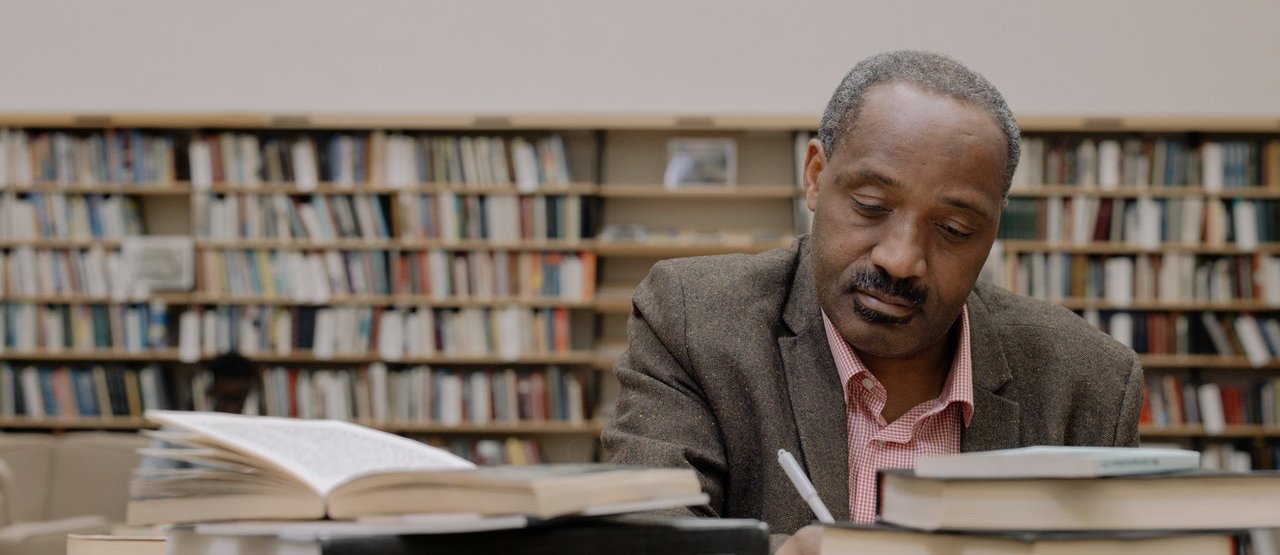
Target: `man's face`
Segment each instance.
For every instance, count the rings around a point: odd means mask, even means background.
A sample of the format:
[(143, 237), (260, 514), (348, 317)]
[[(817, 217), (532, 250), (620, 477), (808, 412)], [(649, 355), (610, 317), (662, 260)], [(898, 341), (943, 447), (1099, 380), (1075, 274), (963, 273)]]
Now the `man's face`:
[(991, 116), (978, 108), (902, 83), (886, 83), (869, 88), (854, 126), (831, 154), (824, 155), (817, 140), (810, 143), (805, 170), (807, 205), (815, 213), (812, 231), (813, 262), (819, 303), (843, 338), (860, 352), (879, 357), (908, 357), (919, 353), (945, 339), (978, 275), (996, 236), (1002, 203), (1006, 146), (1003, 133)]

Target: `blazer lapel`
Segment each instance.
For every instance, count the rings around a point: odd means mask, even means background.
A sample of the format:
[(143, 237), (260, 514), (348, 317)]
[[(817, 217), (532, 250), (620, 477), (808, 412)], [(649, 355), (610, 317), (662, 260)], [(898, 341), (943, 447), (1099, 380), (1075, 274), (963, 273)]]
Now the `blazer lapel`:
[(848, 520), (848, 438), (844, 395), (821, 321), (807, 244), (801, 242), (794, 281), (783, 311), (783, 320), (795, 335), (782, 335), (778, 339), (785, 380), (801, 446), (800, 458), (821, 498), (837, 519)]
[(994, 450), (1021, 446), (1020, 419), (1020, 408), (1018, 403), (997, 393), (1012, 379), (1011, 371), (1004, 355), (1002, 342), (995, 332), (992, 316), (977, 291), (979, 284), (968, 298), (967, 306), (969, 317), (974, 389), (974, 413), (970, 424), (962, 433), (961, 450), (965, 452)]

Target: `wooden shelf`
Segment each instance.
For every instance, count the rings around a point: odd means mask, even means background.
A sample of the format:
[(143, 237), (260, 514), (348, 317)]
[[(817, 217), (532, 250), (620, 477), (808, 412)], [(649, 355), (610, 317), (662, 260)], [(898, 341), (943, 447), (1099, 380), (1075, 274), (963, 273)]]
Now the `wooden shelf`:
[(1061, 243), (1033, 240), (1015, 240), (1001, 239), (1005, 253), (1042, 252), (1055, 252), (1079, 254), (1113, 255), (1134, 254), (1157, 254), (1175, 252), (1187, 252), (1199, 254), (1249, 255), (1255, 253), (1280, 254), (1280, 243), (1262, 243), (1254, 250), (1242, 250), (1234, 245), (1215, 246), (1202, 244), (1182, 244), (1166, 243), (1155, 249), (1147, 249), (1137, 245), (1121, 243), (1095, 242), (1084, 244)]
[(300, 188), (290, 181), (281, 183), (264, 183), (252, 185), (242, 185), (226, 183), (216, 183), (208, 189), (193, 191), (217, 194), (228, 194), (237, 193), (255, 195), (277, 194), (298, 195), (388, 195), (401, 193), (424, 194), (454, 193), (468, 195), (511, 195), (556, 196), (570, 195), (591, 196), (596, 195), (600, 187), (589, 183), (576, 183), (558, 186), (549, 185), (532, 192), (520, 192), (513, 186), (473, 186), (437, 183), (396, 186), (385, 184), (362, 183), (347, 185), (332, 183), (322, 183), (311, 189)]
[(1198, 132), (1280, 132), (1280, 118), (1274, 115), (1237, 117), (1231, 116), (1148, 116), (1126, 117), (1100, 116), (1048, 116), (1025, 115), (1016, 117), (1022, 132), (1173, 132), (1177, 133)]
[[(360, 365), (381, 362), (409, 365), (431, 364), (436, 365), (546, 365), (550, 364), (573, 365), (592, 365), (596, 359), (595, 353), (587, 351), (573, 351), (562, 353), (529, 354), (514, 360), (508, 360), (496, 355), (458, 356), (405, 357), (399, 360), (387, 360), (374, 353), (362, 355), (337, 355), (323, 360), (308, 351), (295, 351), (287, 355), (268, 353), (245, 354), (249, 359), (262, 364), (294, 364), (339, 365), (343, 364)], [(22, 352), (6, 350), (0, 353), (0, 360), (10, 360), (40, 362), (74, 362), (78, 361), (109, 362), (180, 363), (177, 351), (170, 349), (138, 353), (108, 350), (75, 351), (70, 349), (60, 352)], [(209, 361), (212, 357), (202, 357), (201, 362)]]
[[(1217, 369), (1249, 369), (1253, 367), (1247, 358), (1242, 356), (1222, 356), (1211, 354), (1178, 355), (1166, 354), (1145, 354), (1140, 356), (1141, 365), (1148, 369), (1167, 369), (1190, 368)], [(1280, 359), (1273, 359), (1269, 363), (1261, 368), (1268, 369), (1280, 369)]]
[(106, 194), (117, 195), (155, 196), (188, 196), (192, 191), (189, 182), (170, 182), (167, 183), (127, 184), (69, 185), (47, 184), (39, 184), (27, 186), (11, 185), (7, 187), (0, 185), (0, 192), (6, 191), (21, 194), (41, 193), (43, 194), (58, 193), (74, 195)]
[(449, 356), (441, 355), (426, 357), (413, 357), (407, 356), (399, 360), (387, 360), (374, 353), (363, 355), (335, 355), (328, 359), (317, 359), (312, 352), (295, 352), (289, 355), (278, 355), (267, 353), (246, 356), (252, 360), (266, 364), (370, 364), (376, 362), (413, 365), (490, 365), (494, 366), (509, 365), (543, 365), (552, 364), (575, 365), (590, 365), (595, 359), (594, 352), (574, 351), (562, 353), (529, 354), (511, 361), (495, 355), (461, 356)]
[(0, 418), (0, 428), (7, 429), (42, 430), (132, 430), (159, 427), (141, 418), (120, 416), (111, 418), (48, 418), (36, 419), (20, 417)]
[(97, 246), (106, 249), (119, 249), (123, 242), (119, 240), (93, 239), (0, 239), (0, 249), (9, 249), (23, 247), (58, 249), (86, 249)]
[(7, 349), (0, 352), (0, 360), (12, 360), (36, 362), (65, 362), (70, 361), (115, 362), (161, 363), (178, 361), (178, 353), (175, 349), (152, 350), (137, 353), (118, 350), (95, 349), (91, 350), (74, 350), (69, 347), (62, 351), (52, 351), (26, 352)]
[[(464, 435), (600, 435), (604, 426), (602, 422), (591, 420), (582, 422), (530, 421), (509, 423), (495, 422), (487, 424), (464, 423), (456, 425), (448, 425), (430, 422), (410, 422), (394, 421), (381, 423), (365, 420), (355, 420), (357, 424), (393, 433), (413, 434)], [(47, 430), (131, 430), (157, 428), (158, 426), (142, 418), (121, 416), (110, 418), (62, 418), (58, 417), (37, 419), (20, 417), (0, 418), (0, 429)]]
[(605, 198), (676, 199), (791, 199), (802, 193), (793, 185), (748, 185), (726, 186), (692, 186), (676, 189), (670, 189), (658, 184), (651, 185), (607, 184), (599, 187), (598, 196)]
[(600, 370), (611, 371), (618, 358), (625, 352), (628, 347), (627, 342), (616, 343), (612, 342), (602, 343), (597, 345), (595, 350), (596, 358), (593, 362), (593, 366)]
[(162, 301), (168, 304), (188, 304), (189, 294), (183, 293), (153, 293), (141, 298), (131, 297), (120, 299), (109, 296), (94, 296), (79, 294), (53, 295), (0, 295), (0, 302), (38, 304), (99, 304), (124, 305), (145, 304), (155, 301)]
[(1126, 305), (1116, 305), (1101, 299), (1070, 298), (1052, 301), (1069, 309), (1076, 310), (1092, 309), (1110, 311), (1254, 311), (1259, 312), (1280, 311), (1280, 305), (1272, 305), (1261, 301), (1243, 300), (1226, 302), (1220, 301), (1197, 301), (1172, 303), (1159, 301), (1146, 301), (1136, 300)]
[(633, 307), (632, 300), (629, 297), (625, 298), (597, 298), (594, 307), (596, 312), (604, 314), (630, 314)]
[[(50, 128), (101, 128), (106, 127), (231, 129), (238, 128), (300, 129), (507, 130), (616, 129), (737, 130), (817, 130), (819, 114), (631, 114), (623, 113), (592, 115), (580, 114), (468, 114), (398, 113), (321, 114), (248, 112), (197, 113), (131, 112), (57, 113), (11, 112), (0, 114), (0, 126)], [(1237, 116), (1058, 116), (1023, 114), (1016, 118), (1023, 132), (1280, 132), (1280, 118), (1275, 115)]]
[(1147, 196), (1158, 198), (1173, 198), (1196, 197), (1202, 198), (1280, 199), (1280, 187), (1229, 187), (1217, 192), (1208, 192), (1201, 187), (1182, 187), (1168, 186), (1146, 187), (1129, 185), (1120, 187), (1114, 190), (1103, 190), (1095, 186), (1057, 185), (1039, 185), (1012, 189), (1009, 196), (1013, 198), (1032, 198), (1067, 197), (1078, 195), (1089, 197), (1116, 198), (1136, 198)]
[(1145, 425), (1140, 427), (1140, 434), (1143, 439), (1158, 438), (1225, 438), (1229, 439), (1252, 438), (1280, 438), (1280, 427), (1273, 427), (1258, 425), (1228, 425), (1221, 434), (1210, 435), (1206, 433), (1203, 426), (1196, 425), (1180, 426), (1155, 426)]
[(277, 250), (392, 250), (396, 248), (398, 243), (391, 239), (367, 239), (358, 238), (354, 239), (322, 240), (288, 239), (245, 239), (223, 240), (201, 239), (195, 241), (196, 249), (213, 250), (262, 250), (266, 249)]
[(603, 285), (596, 288), (595, 309), (599, 313), (622, 314), (629, 314), (632, 308), (632, 297), (635, 289), (635, 285)]
[(453, 251), (558, 251), (567, 252), (592, 251), (596, 246), (596, 241), (589, 239), (574, 240), (523, 241), (514, 243), (497, 243), (485, 240), (464, 240), (447, 242), (438, 240), (402, 240), (397, 242), (397, 249), (402, 250), (418, 250), (439, 249)]
[(738, 253), (754, 254), (788, 246), (791, 240), (773, 243), (737, 244), (699, 244), (656, 242), (641, 243), (637, 242), (597, 242), (595, 252), (601, 256), (652, 258), (671, 258), (693, 256)]
[(278, 297), (274, 298), (201, 293), (155, 293), (144, 298), (120, 300), (110, 297), (79, 295), (0, 295), (0, 302), (38, 304), (144, 304), (159, 300), (171, 305), (311, 306), (398, 306), (444, 308), (521, 306), (543, 308), (595, 309), (595, 301), (552, 298), (531, 298), (509, 297), (484, 299), (480, 298), (448, 298), (442, 299), (421, 295), (399, 295), (337, 296), (322, 300), (302, 300)]
[(337, 296), (324, 300), (301, 300), (277, 297), (235, 296), (201, 293), (187, 296), (183, 300), (184, 304), (221, 305), (318, 306), (342, 305), (347, 306), (391, 306), (449, 308), (519, 306), (542, 308), (592, 309), (595, 305), (594, 301), (551, 298), (533, 298), (507, 297), (483, 299), (479, 298), (439, 298), (421, 295), (397, 295)]
[(591, 251), (594, 244), (591, 240), (524, 241), (515, 243), (497, 243), (486, 240), (461, 240), (457, 241), (386, 239), (351, 239), (323, 241), (314, 241), (294, 239), (256, 239), (216, 240), (202, 239), (196, 241), (196, 248), (207, 250), (367, 250), (414, 251), (436, 249), (456, 251)]

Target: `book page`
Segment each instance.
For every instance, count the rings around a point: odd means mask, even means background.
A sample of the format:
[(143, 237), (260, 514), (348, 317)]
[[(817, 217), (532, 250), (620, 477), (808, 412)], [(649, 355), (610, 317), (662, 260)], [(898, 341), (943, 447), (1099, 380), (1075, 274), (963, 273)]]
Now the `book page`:
[(273, 467), (296, 478), (325, 497), (338, 485), (359, 475), (398, 471), (426, 471), (474, 468), (473, 464), (444, 450), (401, 437), (340, 421), (303, 420), (268, 417), (250, 417), (226, 414), (170, 411), (146, 411), (147, 419), (201, 434), (220, 446), (259, 458)]

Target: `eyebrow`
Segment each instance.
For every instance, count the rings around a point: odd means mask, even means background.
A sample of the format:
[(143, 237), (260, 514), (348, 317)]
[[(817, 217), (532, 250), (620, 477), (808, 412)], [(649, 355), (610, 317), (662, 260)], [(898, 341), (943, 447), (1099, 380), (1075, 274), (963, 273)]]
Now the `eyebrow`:
[[(905, 185), (900, 181), (892, 177), (870, 169), (862, 169), (855, 172), (841, 176), (837, 181), (850, 182), (872, 182), (896, 189), (904, 189)], [(945, 204), (971, 212), (988, 219), (995, 219), (993, 215), (987, 210), (977, 204), (961, 198), (945, 197), (942, 200)]]

